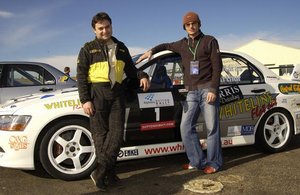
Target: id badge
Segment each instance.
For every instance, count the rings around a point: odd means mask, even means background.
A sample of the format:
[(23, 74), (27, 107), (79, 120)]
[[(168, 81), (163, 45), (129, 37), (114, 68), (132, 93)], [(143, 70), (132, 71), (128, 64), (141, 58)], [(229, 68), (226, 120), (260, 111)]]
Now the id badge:
[(191, 61), (190, 64), (190, 75), (199, 75), (199, 61)]

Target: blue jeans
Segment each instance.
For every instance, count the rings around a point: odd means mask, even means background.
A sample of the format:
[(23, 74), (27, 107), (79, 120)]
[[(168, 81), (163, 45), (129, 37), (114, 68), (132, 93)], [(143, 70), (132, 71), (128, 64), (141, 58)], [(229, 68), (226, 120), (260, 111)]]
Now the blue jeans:
[[(206, 100), (208, 89), (200, 89), (193, 91), (189, 91), (187, 95), (186, 101), (183, 102), (183, 111), (181, 124), (180, 128), (181, 130), (181, 135), (185, 150), (191, 166), (197, 167), (198, 169), (202, 169), (207, 166), (211, 166), (218, 170), (220, 169), (223, 164), (223, 159), (222, 154), (220, 134), (219, 119), (219, 96), (214, 103), (207, 103)], [(206, 155), (203, 151), (200, 145), (199, 137), (196, 131), (196, 126), (201, 111), (204, 118), (207, 131), (207, 150)]]

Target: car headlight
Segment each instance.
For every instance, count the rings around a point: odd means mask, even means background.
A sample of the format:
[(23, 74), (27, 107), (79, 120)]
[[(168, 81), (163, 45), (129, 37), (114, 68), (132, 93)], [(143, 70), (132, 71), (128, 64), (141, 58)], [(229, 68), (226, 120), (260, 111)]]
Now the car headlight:
[(0, 118), (0, 130), (5, 131), (24, 131), (24, 130), (29, 122), (31, 118), (31, 116), (23, 115), (17, 116), (19, 115), (13, 116), (15, 115), (1, 115)]

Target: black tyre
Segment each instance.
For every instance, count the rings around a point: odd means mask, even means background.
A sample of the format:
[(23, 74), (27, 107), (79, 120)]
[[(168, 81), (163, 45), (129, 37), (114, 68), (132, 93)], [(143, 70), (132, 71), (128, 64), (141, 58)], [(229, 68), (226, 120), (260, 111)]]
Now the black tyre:
[(41, 142), (39, 154), (41, 163), (43, 167), (51, 176), (64, 180), (74, 180), (81, 179), (89, 175), (92, 170), (95, 166), (95, 158), (96, 156), (93, 142), (91, 134), (89, 130), (89, 125), (88, 121), (74, 118), (74, 119), (61, 120), (51, 127), (47, 131)]
[(273, 109), (265, 114), (262, 118), (259, 124), (256, 134), (256, 142), (257, 146), (267, 152), (271, 152), (273, 153), (283, 151), (288, 145), (292, 137), (294, 127), (292, 118), (289, 113), (285, 110), (277, 109)]

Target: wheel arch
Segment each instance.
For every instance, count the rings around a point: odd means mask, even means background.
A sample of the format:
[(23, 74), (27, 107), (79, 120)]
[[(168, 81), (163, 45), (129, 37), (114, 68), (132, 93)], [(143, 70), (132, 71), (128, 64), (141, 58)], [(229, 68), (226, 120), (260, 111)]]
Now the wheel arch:
[[(281, 107), (276, 107), (269, 110), (262, 115), (257, 123), (255, 127), (255, 135), (254, 133), (255, 141), (255, 146), (264, 151), (264, 152), (273, 153), (284, 151), (290, 142), (293, 138), (295, 134), (295, 128), (294, 130), (295, 123), (294, 118), (288, 109)], [(270, 144), (266, 142), (265, 137), (264, 128), (260, 129), (259, 128), (264, 125), (265, 121), (271, 116), (277, 113), (283, 114), (286, 117), (290, 124), (290, 132), (286, 139), (285, 137), (284, 144), (279, 147), (276, 146), (277, 142), (273, 147), (273, 141), (270, 146)]]
[(43, 138), (47, 132), (47, 130), (55, 124), (61, 121), (71, 119), (79, 119), (89, 121), (89, 118), (85, 116), (79, 115), (66, 115), (68, 116), (63, 116), (55, 119), (51, 121), (43, 128), (39, 134), (37, 139), (35, 143), (34, 152), (34, 163), (39, 162), (40, 160), (39, 154), (40, 146), (41, 143)]
[[(266, 111), (268, 112), (266, 112), (262, 115), (260, 117), (255, 126), (254, 131), (254, 135), (255, 135), (257, 134), (259, 125), (260, 124), (262, 119), (265, 115), (270, 113), (271, 112), (277, 112), (275, 111), (285, 112), (288, 116), (292, 118), (292, 128), (293, 126), (292, 131), (293, 131), (292, 134), (295, 135), (295, 128), (294, 130), (295, 124), (295, 120), (293, 116), (288, 109), (287, 109), (283, 107), (275, 107), (273, 108)], [(256, 135), (255, 137), (256, 140)]]

